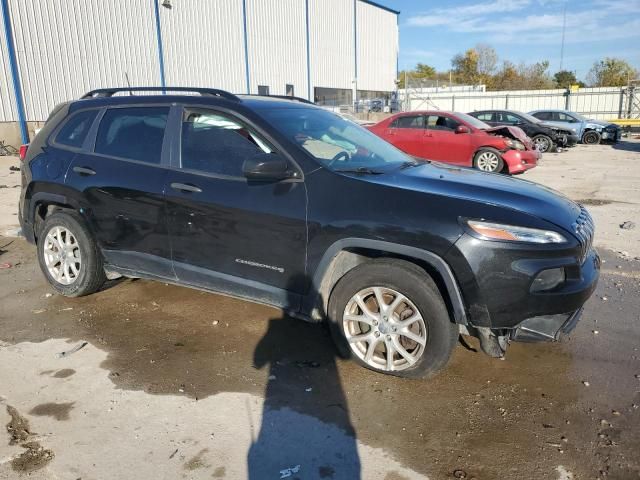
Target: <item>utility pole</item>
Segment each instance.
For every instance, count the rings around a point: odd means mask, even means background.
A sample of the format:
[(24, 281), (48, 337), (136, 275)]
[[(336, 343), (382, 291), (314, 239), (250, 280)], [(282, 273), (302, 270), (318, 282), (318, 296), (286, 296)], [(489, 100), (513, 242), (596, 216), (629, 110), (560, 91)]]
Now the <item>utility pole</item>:
[(567, 2), (568, 1), (565, 1), (563, 11), (563, 15), (562, 36), (561, 42), (560, 61), (560, 66), (559, 71), (562, 71), (563, 69), (564, 46), (565, 42), (566, 19)]

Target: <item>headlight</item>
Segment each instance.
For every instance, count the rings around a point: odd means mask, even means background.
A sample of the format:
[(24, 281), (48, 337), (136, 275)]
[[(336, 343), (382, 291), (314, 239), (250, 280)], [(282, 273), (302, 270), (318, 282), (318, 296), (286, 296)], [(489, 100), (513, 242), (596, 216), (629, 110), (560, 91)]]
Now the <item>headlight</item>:
[(567, 241), (563, 235), (554, 231), (500, 224), (474, 220), (468, 220), (466, 224), (476, 233), (487, 239), (493, 240), (510, 241), (516, 241), (541, 244), (558, 243), (563, 243)]
[(512, 140), (508, 138), (505, 138), (503, 139), (505, 144), (508, 148), (514, 148), (514, 144), (513, 140)]
[(525, 145), (521, 142), (517, 140), (513, 140), (513, 146), (515, 149), (523, 151), (526, 150)]

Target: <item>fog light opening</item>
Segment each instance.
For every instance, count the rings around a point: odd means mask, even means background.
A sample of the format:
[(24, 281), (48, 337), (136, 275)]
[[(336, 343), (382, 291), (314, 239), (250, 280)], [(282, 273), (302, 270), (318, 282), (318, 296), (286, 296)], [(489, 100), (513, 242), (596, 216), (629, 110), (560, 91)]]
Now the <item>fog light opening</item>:
[(534, 292), (542, 292), (552, 290), (565, 282), (566, 278), (565, 269), (561, 267), (562, 268), (556, 268), (544, 270), (539, 273), (532, 282), (531, 291)]

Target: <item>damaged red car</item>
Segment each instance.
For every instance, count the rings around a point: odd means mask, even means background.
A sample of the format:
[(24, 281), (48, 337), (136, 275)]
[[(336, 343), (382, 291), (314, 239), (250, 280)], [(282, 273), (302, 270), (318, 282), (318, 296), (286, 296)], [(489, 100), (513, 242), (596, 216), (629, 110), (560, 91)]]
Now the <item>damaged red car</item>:
[(532, 142), (520, 128), (509, 126), (493, 127), (467, 114), (455, 112), (437, 111), (416, 111), (397, 114), (367, 128), (403, 151), (415, 157), (468, 167), (488, 172), (518, 174), (535, 167), (541, 155)]

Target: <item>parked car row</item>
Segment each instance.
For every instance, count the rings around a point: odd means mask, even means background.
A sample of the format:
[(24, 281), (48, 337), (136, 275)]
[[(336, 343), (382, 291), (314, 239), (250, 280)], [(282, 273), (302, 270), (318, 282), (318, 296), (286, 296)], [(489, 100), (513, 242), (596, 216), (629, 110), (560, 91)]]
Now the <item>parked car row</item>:
[(577, 114), (562, 110), (538, 110), (529, 114), (511, 110), (486, 110), (467, 113), (439, 111), (416, 111), (399, 113), (372, 125), (364, 124), (368, 129), (403, 151), (417, 158), (444, 162), (495, 173), (520, 174), (536, 166), (543, 153), (560, 151), (574, 146), (580, 141), (586, 144), (596, 144), (602, 141), (617, 141), (622, 133), (618, 126), (587, 119)]

